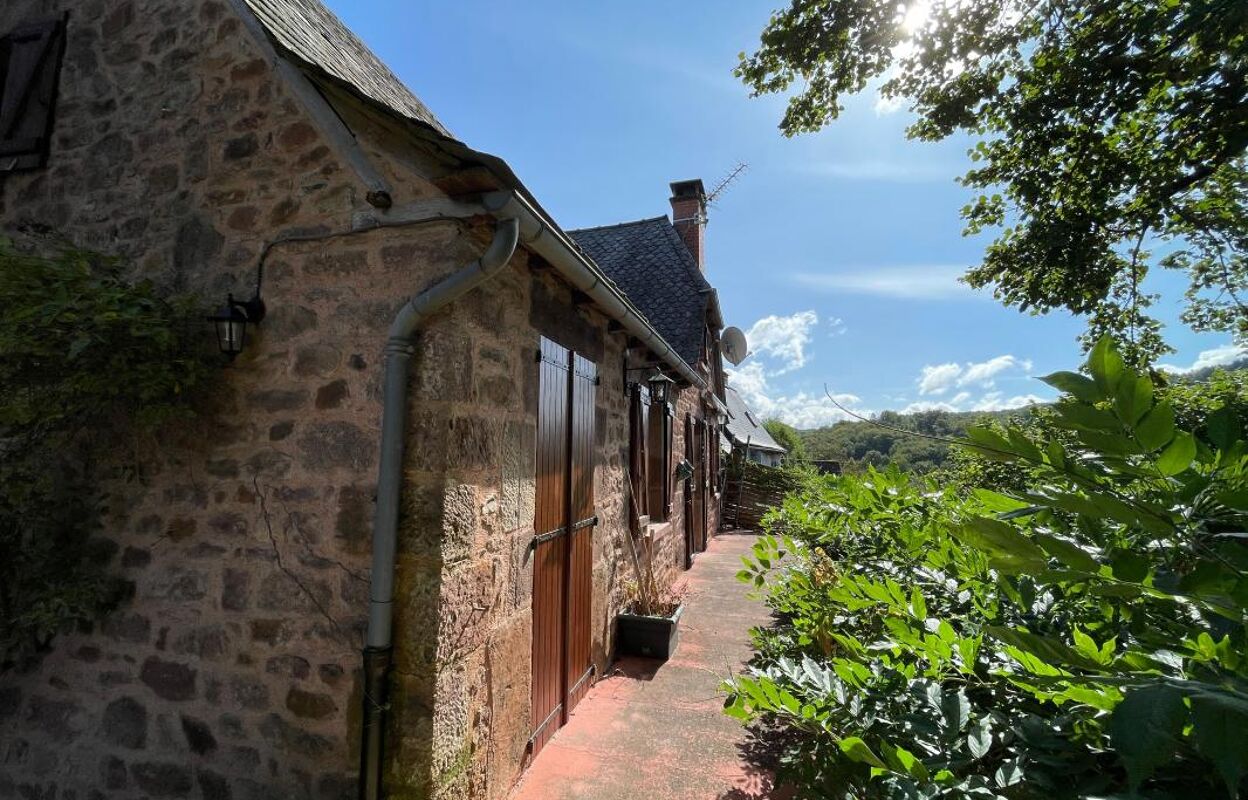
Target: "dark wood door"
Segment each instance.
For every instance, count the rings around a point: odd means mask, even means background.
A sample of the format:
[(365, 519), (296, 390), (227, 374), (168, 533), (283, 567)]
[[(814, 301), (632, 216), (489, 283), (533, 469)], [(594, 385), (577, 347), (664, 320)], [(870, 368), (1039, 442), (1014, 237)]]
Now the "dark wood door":
[(540, 349), (538, 423), (536, 465), (537, 479), (535, 516), (533, 616), (532, 735), (531, 748), (535, 755), (561, 725), (588, 688), (592, 664), (590, 651), (593, 530), (595, 525), (593, 487), (596, 365), (543, 337)]
[[(694, 510), (694, 481), (692, 475), (683, 480), (683, 511), (686, 552), (685, 566), (687, 570), (691, 567), (696, 544)], [(684, 425), (685, 459), (691, 466), (695, 461), (694, 454), (693, 426), (692, 416), (686, 413)]]
[(689, 460), (693, 468), (693, 473), (689, 484), (690, 488), (689, 497), (691, 508), (691, 536), (693, 553), (705, 550), (705, 462), (704, 427), (702, 421), (692, 417), (687, 427)]
[(710, 523), (710, 512), (713, 502), (714, 483), (715, 479), (713, 469), (714, 461), (712, 457), (716, 445), (711, 425), (705, 419), (701, 421), (702, 429), (702, 464), (703, 484), (701, 494), (702, 510), (701, 508), (702, 550), (706, 549), (712, 534)]
[(588, 690), (592, 672), (591, 629), (593, 538), (597, 519), (594, 508), (595, 389), (597, 384), (596, 364), (574, 353), (571, 400), (571, 503), (566, 611), (566, 678), (565, 721)]

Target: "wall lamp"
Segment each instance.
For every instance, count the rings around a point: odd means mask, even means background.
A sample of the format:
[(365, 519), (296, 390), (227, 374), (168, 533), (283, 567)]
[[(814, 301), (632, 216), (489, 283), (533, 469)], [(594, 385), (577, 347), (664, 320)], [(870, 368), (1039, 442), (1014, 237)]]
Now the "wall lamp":
[(244, 301), (235, 300), (232, 294), (228, 294), (226, 303), (218, 311), (208, 318), (215, 326), (218, 345), (220, 349), (231, 361), (244, 349), (248, 324), (259, 324), (266, 315), (266, 307), (260, 296), (258, 282), (256, 292), (251, 299)]
[(649, 389), (652, 403), (660, 405), (664, 405), (668, 403), (670, 394), (670, 390), (675, 381), (668, 377), (660, 370), (656, 370), (648, 380)]

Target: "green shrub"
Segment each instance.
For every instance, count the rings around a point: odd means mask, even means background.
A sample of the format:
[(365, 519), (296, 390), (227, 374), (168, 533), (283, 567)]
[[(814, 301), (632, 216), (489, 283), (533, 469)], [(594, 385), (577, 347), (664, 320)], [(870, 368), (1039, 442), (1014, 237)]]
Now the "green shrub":
[(792, 496), (768, 518), (771, 534), (760, 539), (739, 576), (762, 590), (781, 622), (756, 634), (756, 666), (729, 684), (726, 712), (747, 721), (761, 720), (789, 729), (781, 770), (803, 797), (868, 798), (1223, 798), (1240, 794), (1248, 759), (1248, 660), (1244, 621), (1248, 600), (1248, 450), (1235, 414), (1222, 408), (1202, 416), (1195, 431), (1176, 426), (1174, 405), (1155, 396), (1152, 380), (1128, 369), (1107, 339), (1093, 348), (1086, 376), (1060, 372), (1045, 380), (1066, 393), (1045, 424), (1059, 436), (1014, 426), (971, 428), (964, 446), (997, 463), (1024, 467), (1028, 485), (1006, 492), (915, 481), (896, 470), (826, 480)]
[(56, 633), (90, 621), (119, 599), (125, 587), (101, 569), (111, 555), (110, 542), (97, 537), (103, 508), (97, 487), (103, 471), (135, 475), (137, 436), (191, 414), (189, 401), (204, 386), (213, 358), (204, 348), (202, 316), (191, 299), (165, 300), (149, 282), (128, 282), (117, 262), (66, 246), (50, 257), (20, 252), (7, 240), (0, 239), (0, 422), (0, 670), (46, 649)]

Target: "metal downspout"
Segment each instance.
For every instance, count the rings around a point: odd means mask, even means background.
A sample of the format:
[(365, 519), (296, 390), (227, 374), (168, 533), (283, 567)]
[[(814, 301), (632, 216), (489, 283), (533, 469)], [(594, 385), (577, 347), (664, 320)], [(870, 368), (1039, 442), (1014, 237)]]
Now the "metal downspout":
[(382, 796), (382, 757), (389, 670), (392, 651), (392, 614), (398, 515), (401, 495), (410, 367), (416, 333), (429, 316), (491, 278), (508, 263), (519, 241), (520, 223), (516, 218), (499, 219), (491, 244), (481, 257), (410, 300), (399, 310), (391, 326), (384, 354), (384, 392), (377, 495), (373, 539), (373, 552), (366, 645), (363, 652), (364, 668), (363, 712), (361, 742), (360, 800), (379, 800)]

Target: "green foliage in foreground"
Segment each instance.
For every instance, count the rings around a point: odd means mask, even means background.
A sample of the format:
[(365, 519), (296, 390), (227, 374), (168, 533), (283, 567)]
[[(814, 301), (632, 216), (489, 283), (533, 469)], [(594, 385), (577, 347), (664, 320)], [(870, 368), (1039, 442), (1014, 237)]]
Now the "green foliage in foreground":
[(1013, 493), (915, 482), (896, 470), (825, 480), (787, 499), (769, 518), (771, 534), (760, 539), (740, 576), (763, 592), (781, 622), (757, 633), (757, 666), (728, 685), (727, 714), (788, 729), (782, 771), (806, 798), (1227, 798), (1241, 795), (1248, 769), (1248, 663), (1245, 610), (1248, 606), (1248, 448), (1235, 416), (1220, 409), (1204, 416), (1195, 432), (1178, 427), (1171, 403), (1155, 398), (1151, 380), (1126, 368), (1106, 339), (1090, 354), (1089, 374), (1058, 373), (1045, 380), (1065, 392), (1050, 423), (1066, 435), (1047, 440), (1018, 428), (971, 428), (966, 446), (999, 463), (1028, 465), (1030, 487)]
[(189, 413), (187, 401), (209, 374), (210, 355), (203, 350), (203, 328), (188, 323), (199, 316), (190, 300), (166, 301), (150, 283), (128, 283), (117, 263), (71, 248), (49, 258), (20, 252), (0, 238), (0, 406), (0, 670), (46, 648), (57, 632), (92, 619), (117, 599), (123, 587), (100, 569), (111, 553), (108, 543), (95, 537), (103, 512), (96, 487), (102, 462), (114, 469), (126, 461), (120, 454), (134, 447), (134, 435)]

